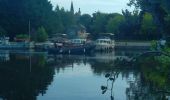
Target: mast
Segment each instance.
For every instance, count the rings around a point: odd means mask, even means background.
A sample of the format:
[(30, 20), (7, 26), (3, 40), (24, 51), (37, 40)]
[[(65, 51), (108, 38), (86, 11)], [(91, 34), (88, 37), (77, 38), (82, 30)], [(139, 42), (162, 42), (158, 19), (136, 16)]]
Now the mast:
[[(31, 38), (31, 34), (30, 29), (31, 31), (31, 24), (29, 19), (29, 50), (31, 47), (30, 46)], [(29, 63), (30, 67), (30, 73), (32, 70), (32, 65), (31, 56), (32, 58), (31, 52), (29, 53), (30, 59), (30, 63), (29, 61), (30, 65)]]
[(31, 42), (31, 38), (30, 29), (31, 25), (30, 27), (30, 19), (29, 21), (29, 42)]

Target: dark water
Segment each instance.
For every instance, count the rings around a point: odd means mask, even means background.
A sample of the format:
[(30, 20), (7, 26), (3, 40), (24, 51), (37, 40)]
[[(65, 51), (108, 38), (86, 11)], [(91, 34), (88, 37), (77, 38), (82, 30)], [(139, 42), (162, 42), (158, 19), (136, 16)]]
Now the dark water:
[[(59, 100), (166, 100), (165, 98), (168, 98), (169, 92), (155, 92), (157, 89), (157, 87), (153, 87), (153, 85), (148, 82), (144, 81), (142, 71), (136, 67), (132, 66), (134, 65), (128, 62), (132, 58), (130, 57), (137, 55), (140, 51), (124, 51), (116, 51), (111, 54), (96, 54), (92, 56), (77, 56), (49, 55), (46, 53), (39, 53), (19, 52), (1, 51), (0, 58), (0, 100)], [(105, 77), (106, 73), (110, 73), (115, 76), (115, 81), (108, 81)], [(101, 86), (106, 86), (108, 83), (108, 89), (105, 94), (102, 94)], [(159, 98), (165, 97), (164, 99)]]

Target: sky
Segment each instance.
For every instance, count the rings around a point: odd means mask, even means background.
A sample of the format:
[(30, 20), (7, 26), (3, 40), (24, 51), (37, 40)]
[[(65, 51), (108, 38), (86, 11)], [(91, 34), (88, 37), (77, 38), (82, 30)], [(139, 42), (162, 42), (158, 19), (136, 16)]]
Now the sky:
[(83, 13), (91, 14), (98, 11), (106, 13), (121, 13), (122, 11), (122, 9), (128, 9), (132, 11), (133, 8), (128, 7), (127, 4), (130, 1), (128, 0), (50, 0), (54, 7), (57, 5), (59, 5), (59, 7), (63, 7), (67, 10), (69, 10), (71, 5), (71, 1), (73, 1), (75, 11), (77, 12), (80, 7), (82, 13), (85, 14)]

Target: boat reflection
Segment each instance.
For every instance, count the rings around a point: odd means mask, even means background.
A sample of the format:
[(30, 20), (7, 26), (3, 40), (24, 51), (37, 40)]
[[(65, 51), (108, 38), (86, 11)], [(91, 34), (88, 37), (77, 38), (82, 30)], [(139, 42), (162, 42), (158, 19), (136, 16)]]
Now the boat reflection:
[(0, 61), (9, 61), (10, 59), (9, 55), (9, 51), (0, 51)]
[[(111, 54), (110, 53), (106, 54), (95, 54), (90, 56), (76, 55), (49, 55), (46, 53), (33, 53), (29, 52), (23, 53), (16, 53), (6, 52), (1, 56), (0, 54), (0, 97), (3, 100), (38, 100), (40, 96), (44, 97), (47, 96), (47, 100), (49, 100), (48, 96), (52, 96), (48, 92), (50, 91), (49, 87), (53, 86), (58, 95), (62, 96), (66, 100), (67, 95), (62, 95), (64, 87), (60, 88), (65, 84), (69, 84), (69, 86), (79, 86), (82, 88), (79, 90), (77, 90), (79, 94), (76, 95), (77, 99), (74, 98), (70, 100), (80, 100), (80, 98), (85, 98), (89, 97), (94, 96), (93, 99), (88, 100), (94, 100), (95, 97), (98, 100), (103, 100), (103, 96), (107, 98), (108, 96), (112, 100), (167, 100), (169, 99), (170, 91), (169, 93), (170, 88), (169, 81), (165, 84), (161, 84), (159, 87), (154, 81), (158, 81), (160, 76), (161, 77), (165, 75), (161, 73), (157, 73), (153, 67), (149, 68), (141, 68), (129, 62), (130, 58), (138, 53), (134, 51), (116, 51)], [(80, 82), (86, 78), (90, 82), (94, 83), (95, 85), (86, 85), (85, 83), (77, 84), (73, 81), (74, 77), (67, 78), (68, 74), (66, 73), (68, 72), (72, 74), (83, 69), (80, 68), (83, 67), (87, 70), (89, 75), (82, 77), (81, 76), (82, 73), (78, 73), (76, 80)], [(109, 86), (106, 88), (110, 90), (105, 93), (106, 94), (101, 95), (100, 85)], [(84, 91), (89, 87), (90, 89), (89, 91), (97, 90), (86, 95), (86, 96), (82, 95), (82, 91), (86, 93), (87, 91)], [(73, 91), (71, 87), (67, 87), (69, 92), (69, 96), (72, 95), (72, 91)], [(55, 85), (59, 85), (58, 81), (62, 81), (60, 87), (55, 88), (54, 84)], [(104, 81), (98, 86), (96, 86), (96, 83), (101, 81), (102, 80)], [(108, 78), (108, 75), (105, 80), (104, 76), (107, 74), (110, 74)], [(54, 91), (55, 100), (57, 97)], [(165, 76), (163, 79), (168, 80)], [(96, 91), (100, 94), (96, 95)], [(110, 82), (107, 82), (109, 77)], [(70, 83), (63, 83), (68, 81)], [(153, 81), (149, 79), (155, 79)], [(4, 58), (9, 58), (5, 60)], [(95, 81), (99, 79), (100, 81)], [(79, 99), (79, 95), (81, 95)], [(98, 88), (93, 87), (95, 86)], [(64, 80), (67, 79), (67, 81)]]

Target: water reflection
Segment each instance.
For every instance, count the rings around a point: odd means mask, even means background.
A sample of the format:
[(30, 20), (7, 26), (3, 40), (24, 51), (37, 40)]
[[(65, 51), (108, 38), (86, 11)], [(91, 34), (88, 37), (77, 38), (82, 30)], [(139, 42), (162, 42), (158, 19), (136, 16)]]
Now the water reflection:
[[(130, 89), (129, 89), (133, 95), (134, 96), (129, 96), (135, 98), (131, 100), (142, 100), (140, 99), (149, 100), (169, 100), (170, 92), (170, 88), (169, 73), (170, 75), (169, 65), (170, 63), (167, 63), (165, 59), (160, 63), (157, 59), (159, 59), (159, 56), (155, 57), (151, 56), (150, 57), (146, 57), (142, 58), (142, 61), (140, 60), (138, 65), (140, 65), (140, 74), (136, 80), (139, 80), (135, 82), (132, 82), (132, 85)], [(168, 62), (170, 62), (169, 59)], [(136, 85), (136, 86), (134, 85), (135, 83)]]
[[(54, 68), (49, 66), (45, 63), (45, 56), (43, 55), (34, 55), (31, 57), (32, 61), (31, 65), (30, 67), (30, 55), (10, 54), (9, 58), (11, 59), (7, 61), (1, 61), (0, 64), (0, 97), (4, 99), (2, 100), (36, 100), (36, 96), (37, 96), (40, 94), (45, 94), (47, 89), (47, 86), (50, 85), (53, 80), (54, 70)], [(31, 71), (30, 72), (30, 68), (31, 66)]]
[(1, 52), (0, 55), (0, 61), (9, 61), (10, 59), (9, 55), (9, 51), (0, 51)]
[[(117, 51), (111, 54), (95, 54), (91, 56), (85, 56), (63, 55), (49, 55), (45, 53), (32, 53), (28, 52), (24, 53), (12, 53), (8, 51), (1, 52), (0, 57), (0, 97), (4, 100), (69, 100), (106, 100), (165, 100), (168, 98), (169, 92), (167, 88), (170, 87), (170, 84), (163, 84), (163, 89), (150, 80), (147, 76), (156, 75), (154, 76), (158, 77), (163, 75), (158, 73), (154, 74), (156, 71), (151, 68), (141, 68), (137, 65), (135, 65), (128, 60), (141, 51), (127, 51)], [(103, 91), (100, 90), (101, 85), (106, 87), (101, 88)], [(105, 91), (107, 86), (107, 91)]]

